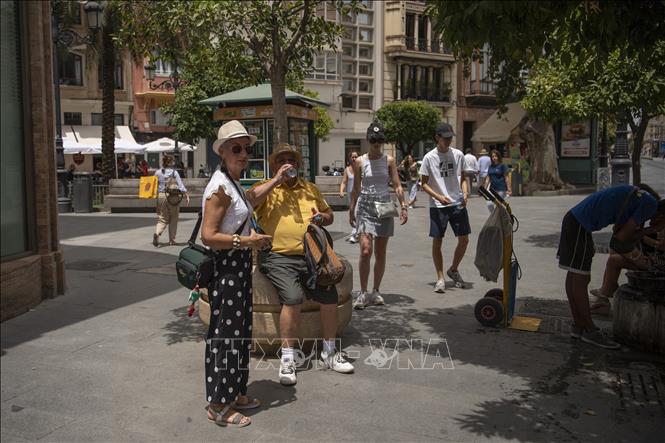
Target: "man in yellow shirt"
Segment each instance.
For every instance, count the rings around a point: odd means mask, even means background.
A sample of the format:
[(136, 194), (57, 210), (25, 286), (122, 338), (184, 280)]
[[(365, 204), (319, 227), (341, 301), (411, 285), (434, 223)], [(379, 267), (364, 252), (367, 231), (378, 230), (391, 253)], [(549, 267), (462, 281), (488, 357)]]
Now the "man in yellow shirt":
[[(302, 159), (300, 153), (288, 144), (279, 144), (269, 158), (271, 169), (276, 172), (285, 165), (292, 165), (285, 173), (289, 178), (266, 195), (265, 199), (256, 203), (255, 212), (258, 225), (264, 233), (273, 236), (272, 250), (259, 253), (259, 269), (276, 287), (282, 306), (280, 317), (280, 330), (282, 338), (282, 352), (279, 376), (281, 385), (292, 385), (296, 383), (296, 369), (294, 359), (294, 347), (300, 318), (301, 306), (306, 296), (320, 303), (320, 315), (323, 333), (323, 349), (321, 357), (325, 366), (341, 373), (352, 373), (354, 368), (335, 348), (335, 339), (337, 323), (337, 307), (338, 295), (335, 287), (327, 288), (317, 287), (316, 291), (309, 291), (306, 287), (308, 273), (304, 255), (303, 238), (309, 224), (314, 223), (323, 226), (332, 224), (334, 217), (333, 212), (314, 184), (298, 177), (297, 170), (301, 165)], [(253, 186), (259, 186), (262, 182)]]

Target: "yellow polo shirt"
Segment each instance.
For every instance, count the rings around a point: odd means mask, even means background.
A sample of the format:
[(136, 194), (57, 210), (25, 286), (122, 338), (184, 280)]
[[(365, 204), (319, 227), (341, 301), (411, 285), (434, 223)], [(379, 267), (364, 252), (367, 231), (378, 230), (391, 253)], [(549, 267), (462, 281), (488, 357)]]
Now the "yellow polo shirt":
[[(272, 252), (287, 255), (304, 255), (303, 237), (309, 224), (312, 213), (312, 208), (318, 209), (320, 213), (328, 210), (329, 206), (316, 186), (312, 183), (299, 178), (294, 186), (290, 187), (287, 183), (283, 183), (271, 191), (264, 202), (254, 210), (259, 227), (267, 234), (272, 236)], [(256, 187), (266, 181), (262, 181), (252, 187)]]

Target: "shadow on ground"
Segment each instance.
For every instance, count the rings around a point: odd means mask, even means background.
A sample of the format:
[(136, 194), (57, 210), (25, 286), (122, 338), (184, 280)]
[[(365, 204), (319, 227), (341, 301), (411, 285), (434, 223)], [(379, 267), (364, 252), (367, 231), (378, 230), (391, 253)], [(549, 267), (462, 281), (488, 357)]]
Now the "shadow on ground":
[[(635, 352), (625, 348), (620, 351), (607, 351), (570, 339), (565, 328), (568, 322), (568, 305), (562, 300), (523, 299), (517, 310), (543, 318), (561, 320), (557, 328), (534, 333), (497, 328), (484, 328), (475, 321), (472, 305), (424, 310), (413, 309), (413, 299), (399, 294), (385, 294), (387, 307), (368, 309), (354, 316), (353, 327), (347, 328), (344, 340), (345, 345), (367, 346), (367, 337), (445, 337), (456, 370), (468, 371), (475, 367), (490, 369), (518, 380), (519, 388), (499, 386), (503, 393), (503, 399), (478, 402), (471, 412), (452, 417), (459, 427), (484, 439), (505, 439), (523, 441), (569, 441), (576, 442), (599, 441), (634, 441), (638, 431), (640, 441), (662, 441), (665, 419), (665, 359), (654, 355)], [(426, 348), (425, 352), (431, 355), (437, 348)]]

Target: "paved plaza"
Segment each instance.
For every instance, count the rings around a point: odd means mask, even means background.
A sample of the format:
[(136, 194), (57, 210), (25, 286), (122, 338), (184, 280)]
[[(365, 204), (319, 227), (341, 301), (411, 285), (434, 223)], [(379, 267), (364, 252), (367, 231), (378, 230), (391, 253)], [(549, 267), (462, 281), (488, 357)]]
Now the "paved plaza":
[[(607, 352), (572, 340), (568, 337), (569, 313), (563, 288), (564, 272), (557, 268), (555, 256), (561, 219), (566, 211), (584, 196), (522, 197), (509, 200), (520, 223), (514, 245), (523, 273), (518, 285), (518, 311), (543, 317), (542, 331), (535, 333), (481, 327), (472, 315), (475, 302), (498, 283), (482, 281), (473, 265), (477, 236), (488, 214), (484, 200), (472, 197), (469, 208), (473, 234), (460, 272), (471, 284), (469, 289), (449, 288), (445, 294), (435, 294), (425, 194), (421, 194), (407, 225), (398, 227), (389, 243), (388, 262), (382, 288), (387, 305), (355, 312), (341, 339), (345, 350), (354, 361), (355, 375), (341, 375), (314, 367), (299, 371), (297, 386), (283, 387), (277, 382), (276, 359), (254, 358), (248, 393), (263, 400), (263, 407), (250, 413), (253, 425), (242, 429), (222, 429), (206, 421), (203, 361), (205, 327), (197, 317), (187, 318), (187, 291), (178, 285), (172, 267), (181, 246), (152, 247), (153, 214), (69, 214), (60, 216), (61, 242), (66, 261), (67, 295), (46, 301), (26, 314), (2, 323), (2, 441), (246, 441), (492, 441), (661, 442), (665, 431), (665, 358), (626, 349)], [(337, 212), (330, 230), (337, 239), (334, 247), (354, 264), (354, 288), (359, 288), (357, 271), (358, 247), (340, 239), (349, 232), (347, 212)], [(662, 161), (654, 160), (645, 180), (665, 192)], [(599, 287), (607, 254), (600, 253), (594, 258), (591, 287)], [(177, 237), (184, 244), (194, 224), (195, 214), (182, 214)], [(444, 241), (445, 267), (449, 266), (455, 240), (448, 238)], [(597, 234), (599, 246), (608, 243), (609, 229)], [(597, 325), (609, 329), (612, 322), (599, 320)]]

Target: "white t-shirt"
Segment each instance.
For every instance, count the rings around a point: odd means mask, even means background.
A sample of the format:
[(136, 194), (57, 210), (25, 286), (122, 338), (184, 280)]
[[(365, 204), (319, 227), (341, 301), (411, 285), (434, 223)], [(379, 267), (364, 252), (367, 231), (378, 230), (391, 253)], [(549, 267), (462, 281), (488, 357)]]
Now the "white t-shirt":
[(479, 173), (480, 177), (484, 177), (488, 175), (488, 170), (491, 163), (491, 160), (489, 156), (485, 155), (483, 155), (478, 159), (479, 169)]
[(471, 153), (469, 153), (465, 155), (465, 160), (467, 164), (467, 166), (474, 170), (474, 172), (478, 173), (478, 161), (476, 157)]
[(451, 146), (446, 153), (440, 151), (436, 147), (427, 153), (423, 158), (420, 173), (423, 176), (428, 176), (428, 184), (436, 193), (444, 195), (454, 203), (445, 205), (430, 196), (430, 207), (434, 207), (441, 208), (456, 205), (463, 197), (460, 181), (461, 181), (462, 171), (471, 173), (475, 171), (466, 164), (464, 154), (459, 150)]

